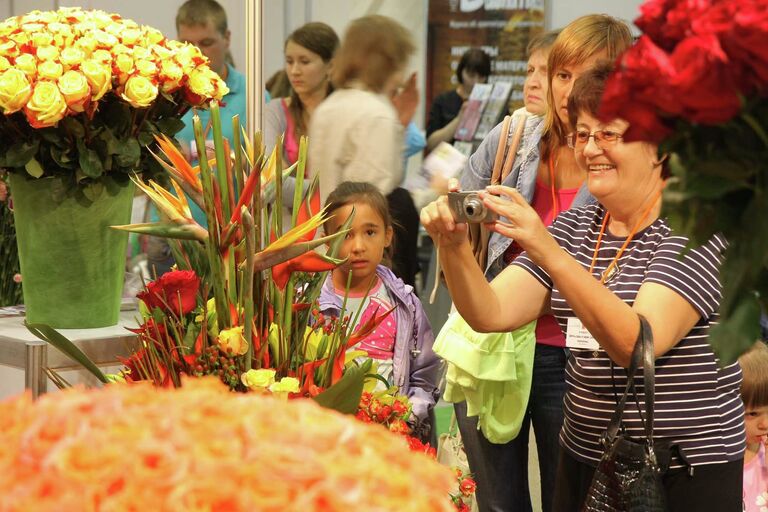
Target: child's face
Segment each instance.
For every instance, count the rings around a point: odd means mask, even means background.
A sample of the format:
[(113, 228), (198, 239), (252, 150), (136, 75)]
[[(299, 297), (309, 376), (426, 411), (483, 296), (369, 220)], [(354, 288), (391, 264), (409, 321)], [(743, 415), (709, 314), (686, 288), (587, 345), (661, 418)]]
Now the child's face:
[(766, 441), (766, 435), (768, 435), (768, 406), (761, 407), (746, 407), (745, 414), (746, 437), (748, 445)]
[(390, 245), (392, 238), (392, 227), (385, 227), (383, 218), (367, 203), (358, 202), (353, 204), (349, 204), (333, 212), (333, 217), (328, 221), (329, 231), (333, 233), (337, 232), (351, 214), (354, 206), (355, 216), (349, 231), (340, 247), (339, 258), (348, 258), (347, 262), (337, 269), (346, 280), (348, 273), (352, 273), (352, 286), (373, 275), (377, 266), (382, 260), (385, 248)]

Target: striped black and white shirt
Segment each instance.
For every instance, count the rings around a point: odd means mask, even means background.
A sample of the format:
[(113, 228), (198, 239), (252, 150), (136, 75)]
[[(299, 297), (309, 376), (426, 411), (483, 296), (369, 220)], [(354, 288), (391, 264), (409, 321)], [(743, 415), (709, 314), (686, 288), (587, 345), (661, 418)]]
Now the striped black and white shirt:
[[(721, 368), (707, 340), (709, 329), (717, 323), (721, 292), (719, 269), (726, 243), (719, 234), (702, 246), (683, 254), (688, 238), (674, 234), (662, 218), (635, 235), (618, 262), (618, 268), (605, 285), (627, 304), (632, 304), (643, 282), (654, 282), (670, 288), (685, 298), (702, 317), (691, 331), (656, 362), (656, 391), (654, 417), (654, 437), (678, 443), (692, 465), (723, 463), (739, 459), (743, 456), (745, 434), (743, 408), (740, 395), (741, 372), (737, 362)], [(567, 392), (564, 400), (565, 418), (559, 441), (569, 453), (582, 462), (597, 464), (603, 452), (599, 442), (626, 384), (626, 371), (617, 365), (611, 370), (610, 360), (604, 350), (573, 350), (566, 369)], [(589, 270), (605, 209), (598, 204), (563, 212), (549, 228), (559, 245)], [(523, 253), (512, 263), (526, 269), (551, 291), (551, 308), (562, 329), (566, 332), (567, 318), (576, 316), (547, 274)], [(625, 238), (611, 235), (606, 229), (597, 257), (594, 273), (597, 280), (615, 257)], [(644, 436), (637, 408), (630, 400), (623, 415), (628, 435), (639, 439)], [(644, 406), (642, 386), (638, 386), (640, 406)], [(672, 467), (682, 466), (681, 461), (673, 459)]]

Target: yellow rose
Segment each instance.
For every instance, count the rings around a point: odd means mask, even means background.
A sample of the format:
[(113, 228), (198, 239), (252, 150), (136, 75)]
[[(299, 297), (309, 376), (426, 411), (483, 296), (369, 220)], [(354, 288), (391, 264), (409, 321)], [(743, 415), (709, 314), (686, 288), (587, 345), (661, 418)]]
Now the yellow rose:
[(26, 76), (21, 70), (15, 68), (11, 68), (0, 73), (0, 106), (5, 114), (10, 114), (19, 110), (26, 104), (32, 93), (31, 85)]
[(13, 58), (19, 55), (20, 52), (15, 42), (11, 40), (6, 40), (4, 41), (0, 41), (0, 55), (9, 58)]
[(180, 88), (184, 75), (180, 65), (172, 59), (162, 60), (159, 75), (161, 82), (161, 89), (165, 92), (174, 92)]
[(132, 48), (132, 57), (136, 60), (152, 60), (152, 54), (150, 49), (138, 46)]
[(40, 79), (49, 80), (53, 81), (58, 79), (62, 75), (64, 71), (63, 66), (59, 62), (53, 61), (43, 61), (38, 67), (38, 78)]
[(93, 37), (87, 36), (82, 36), (75, 41), (75, 46), (79, 48), (84, 52), (86, 56), (90, 56), (98, 45), (97, 41)]
[(143, 31), (144, 45), (150, 47), (159, 43), (165, 39), (162, 33), (158, 30), (154, 28), (146, 26), (141, 27)]
[(95, 101), (99, 100), (103, 95), (111, 89), (112, 83), (112, 72), (111, 68), (108, 64), (100, 62), (96, 60), (91, 59), (84, 61), (81, 65), (81, 71), (85, 76), (91, 88), (92, 94), (91, 100)]
[(262, 392), (267, 390), (271, 385), (275, 383), (275, 379), (276, 371), (272, 369), (251, 369), (241, 375), (241, 381), (250, 391)]
[(67, 109), (67, 104), (61, 92), (55, 83), (48, 81), (38, 81), (35, 86), (32, 95), (24, 109), (25, 113), (30, 124), (34, 128), (41, 128), (55, 125), (60, 120), (64, 117)]
[(112, 59), (112, 55), (109, 51), (102, 49), (98, 49), (91, 54), (90, 58), (96, 61), (108, 64), (111, 66)]
[(114, 67), (120, 84), (125, 83), (128, 78), (134, 71), (134, 62), (132, 57), (127, 54), (121, 53), (116, 56), (114, 60)]
[(160, 60), (164, 60), (169, 59), (173, 57), (173, 51), (169, 49), (164, 46), (157, 44), (150, 46), (152, 53)]
[(38, 51), (44, 47), (49, 46), (53, 44), (53, 35), (49, 32), (38, 32), (30, 35), (30, 41), (38, 50)]
[(86, 58), (85, 53), (82, 49), (75, 47), (67, 47), (62, 50), (60, 56), (60, 61), (68, 70), (79, 65)]
[(135, 67), (139, 74), (148, 77), (152, 77), (154, 78), (158, 71), (157, 65), (151, 60), (140, 59), (135, 61)]
[(298, 393), (300, 389), (299, 380), (293, 377), (284, 377), (278, 382), (276, 382), (269, 386), (269, 391), (281, 398), (287, 399), (289, 393)]
[(55, 46), (45, 46), (37, 49), (37, 58), (41, 61), (51, 61), (57, 59), (59, 56), (59, 49)]
[(129, 47), (122, 44), (117, 44), (109, 50), (111, 54), (116, 56), (120, 54), (126, 54), (131, 55), (132, 51)]
[(33, 22), (31, 23), (22, 23), (21, 29), (28, 34), (32, 34), (38, 32), (44, 31), (46, 27), (44, 23)]
[(12, 67), (10, 63), (6, 57), (0, 56), (0, 72), (1, 72)]
[(24, 72), (30, 79), (34, 79), (37, 73), (37, 60), (33, 55), (24, 53), (15, 58), (15, 67), (20, 70)]
[(222, 330), (219, 334), (217, 340), (218, 346), (225, 352), (229, 352), (231, 349), (231, 353), (235, 355), (242, 355), (246, 353), (248, 349), (248, 343), (243, 336), (244, 326), (238, 326)]
[(9, 39), (15, 42), (18, 47), (21, 47), (29, 43), (29, 33), (22, 31), (17, 32), (13, 33), (8, 36)]
[(61, 92), (65, 99), (67, 105), (73, 112), (83, 112), (86, 104), (91, 95), (91, 90), (88, 82), (85, 76), (80, 71), (70, 70), (63, 74), (58, 80), (58, 85)]
[(119, 43), (117, 37), (102, 30), (96, 30), (91, 34), (97, 42), (99, 47), (108, 49)]
[(141, 31), (137, 28), (129, 28), (121, 31), (121, 33), (119, 34), (122, 44), (129, 45), (134, 45), (138, 42), (142, 35)]
[(222, 79), (208, 67), (203, 67), (196, 69), (189, 74), (189, 82), (187, 86), (192, 93), (203, 98), (203, 100), (215, 98), (220, 99), (230, 91)]

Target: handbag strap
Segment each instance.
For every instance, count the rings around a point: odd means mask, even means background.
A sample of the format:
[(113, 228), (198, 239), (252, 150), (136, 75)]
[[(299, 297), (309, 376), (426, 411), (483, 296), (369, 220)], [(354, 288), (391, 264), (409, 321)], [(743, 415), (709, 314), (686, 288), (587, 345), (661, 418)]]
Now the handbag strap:
[(628, 396), (632, 393), (637, 401), (635, 378), (638, 368), (642, 362), (643, 367), (645, 402), (645, 419), (640, 415), (645, 431), (648, 442), (652, 444), (653, 434), (653, 415), (655, 388), (655, 362), (652, 330), (644, 316), (638, 314), (640, 321), (640, 330), (632, 353), (629, 367), (627, 371), (627, 383), (623, 394), (619, 400), (606, 432), (606, 438), (610, 443), (614, 440), (619, 431)]
[(495, 157), (490, 184), (494, 185), (501, 184), (509, 174), (514, 163), (519, 145), (523, 134), (527, 119), (527, 115), (518, 116), (519, 121), (512, 136), (511, 141), (507, 144), (513, 117), (508, 115), (504, 119), (502, 124), (497, 151)]

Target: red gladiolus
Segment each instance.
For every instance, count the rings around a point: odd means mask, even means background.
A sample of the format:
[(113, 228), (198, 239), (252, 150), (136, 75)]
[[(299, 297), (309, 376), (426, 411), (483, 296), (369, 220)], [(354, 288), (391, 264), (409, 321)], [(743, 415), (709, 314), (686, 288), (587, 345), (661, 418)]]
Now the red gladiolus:
[(173, 271), (165, 274), (156, 280), (147, 284), (146, 290), (136, 296), (145, 303), (150, 310), (158, 308), (167, 313), (182, 316), (194, 310), (197, 304), (197, 296), (200, 283), (200, 278), (192, 271)]

